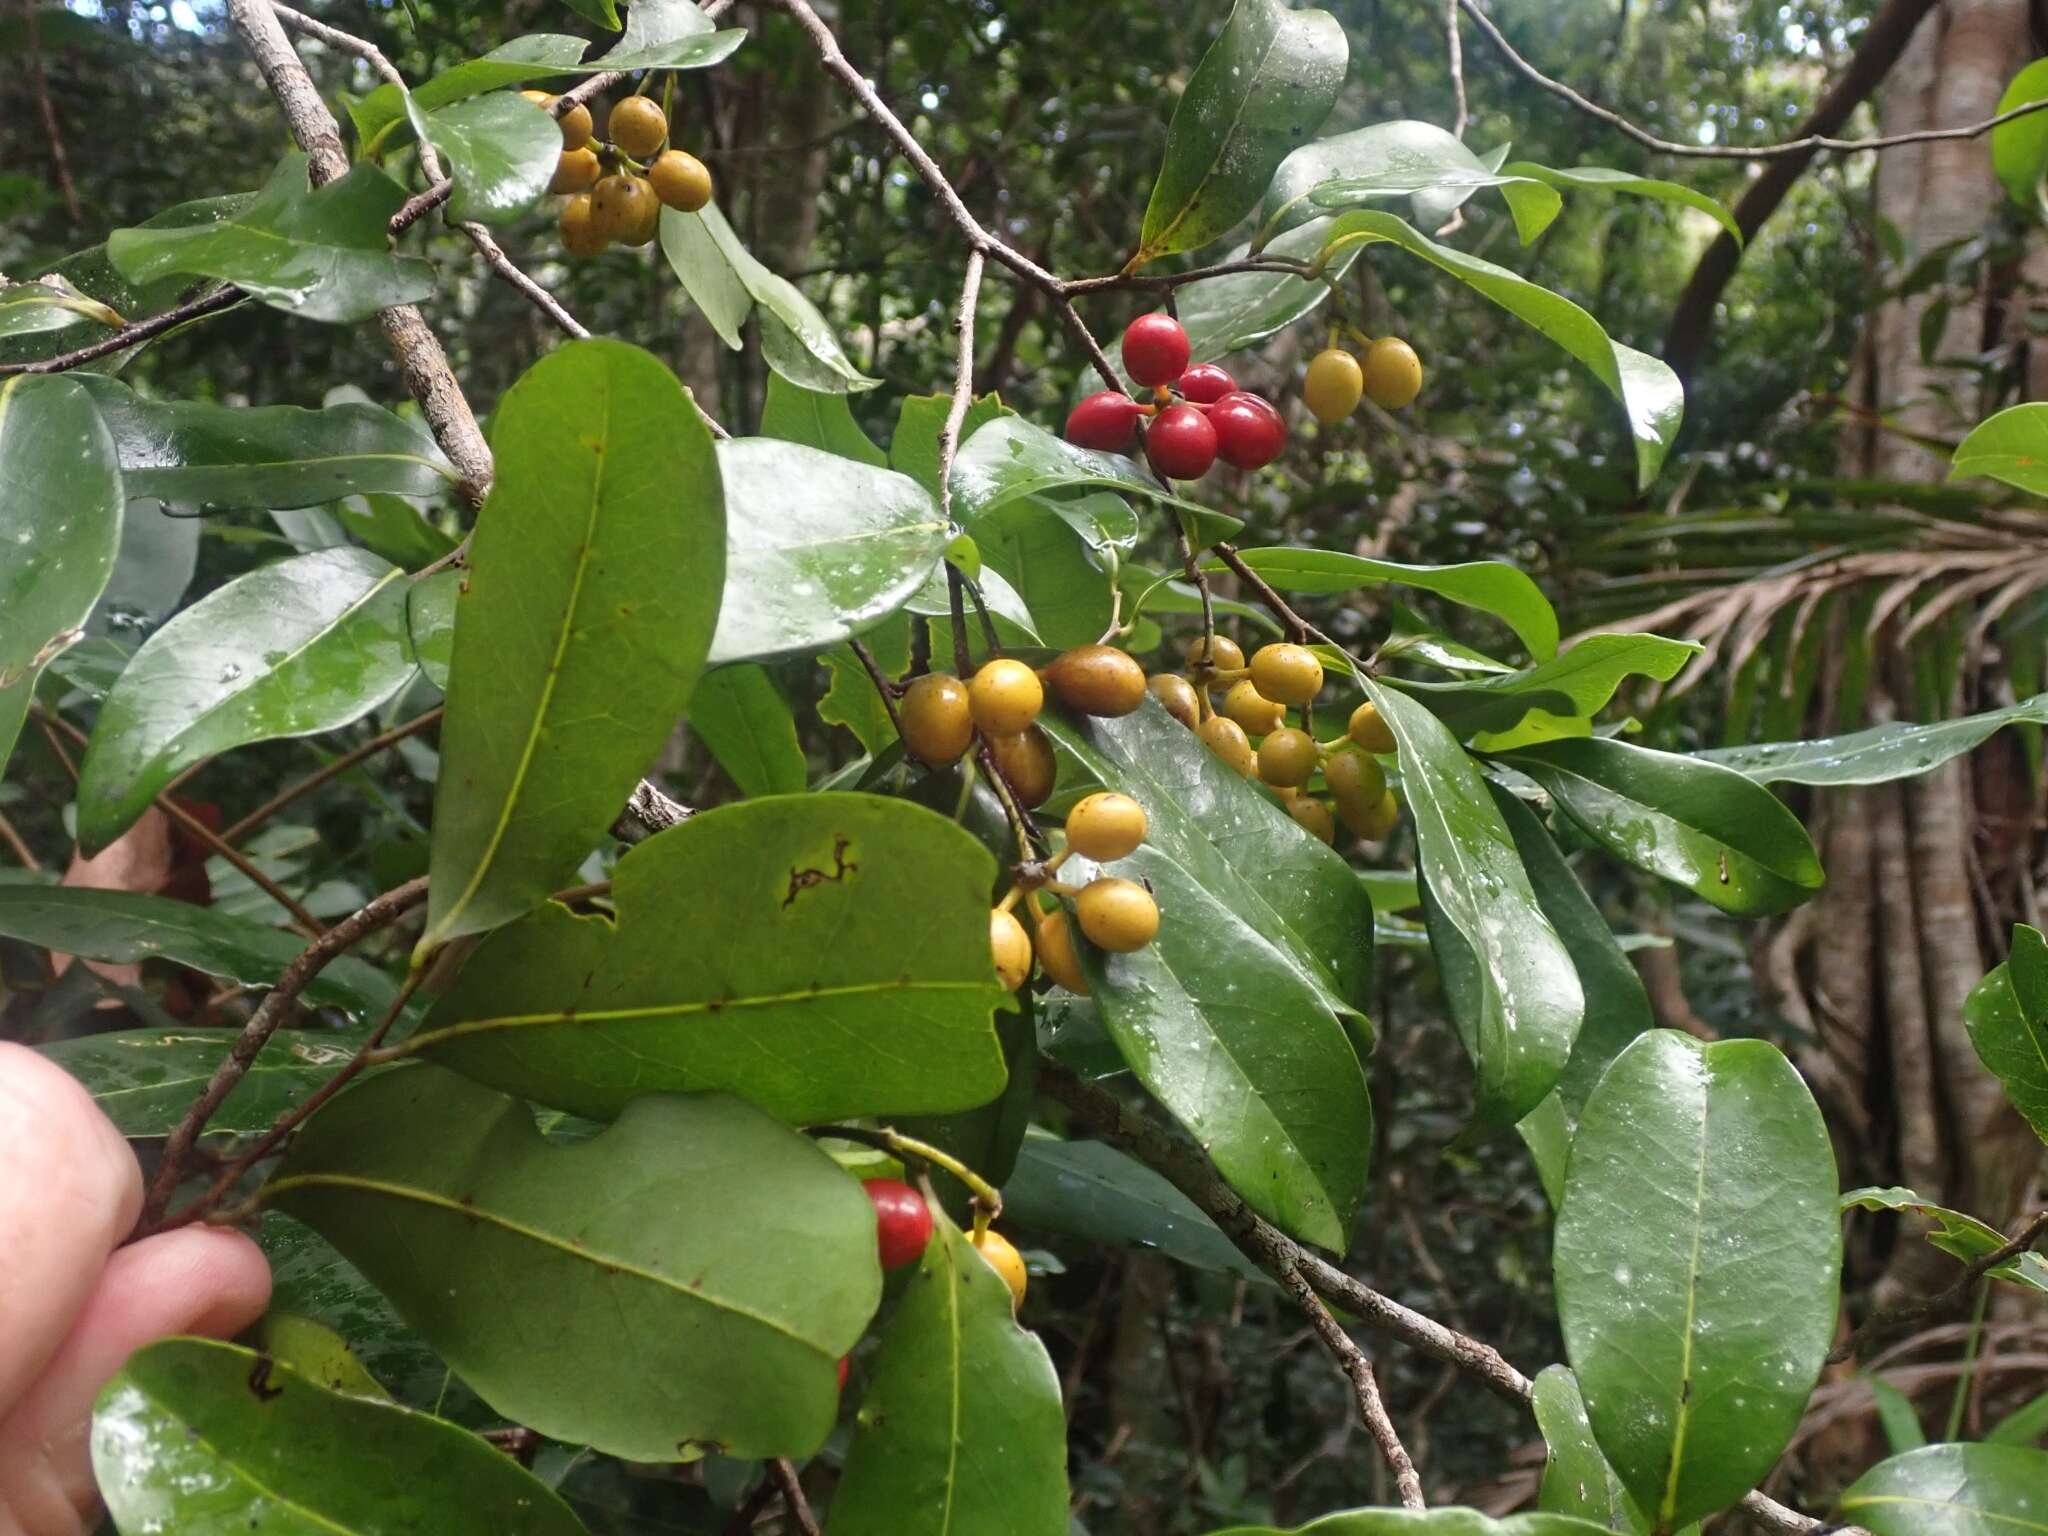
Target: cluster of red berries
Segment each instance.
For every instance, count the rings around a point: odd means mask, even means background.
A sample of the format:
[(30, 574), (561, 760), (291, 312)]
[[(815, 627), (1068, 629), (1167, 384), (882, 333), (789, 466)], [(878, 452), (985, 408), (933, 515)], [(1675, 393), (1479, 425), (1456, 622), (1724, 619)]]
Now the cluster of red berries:
[(1185, 329), (1170, 314), (1154, 312), (1135, 319), (1122, 334), (1121, 353), (1125, 369), (1136, 384), (1153, 389), (1155, 400), (1143, 403), (1118, 390), (1099, 391), (1079, 401), (1068, 418), (1064, 435), (1079, 447), (1110, 451), (1126, 451), (1144, 419), (1143, 443), (1148, 461), (1162, 478), (1182, 480), (1200, 478), (1220, 459), (1236, 468), (1255, 471), (1277, 459), (1286, 441), (1286, 427), (1277, 409), (1260, 395), (1239, 389), (1233, 377), (1217, 364), (1190, 365), (1191, 345)]

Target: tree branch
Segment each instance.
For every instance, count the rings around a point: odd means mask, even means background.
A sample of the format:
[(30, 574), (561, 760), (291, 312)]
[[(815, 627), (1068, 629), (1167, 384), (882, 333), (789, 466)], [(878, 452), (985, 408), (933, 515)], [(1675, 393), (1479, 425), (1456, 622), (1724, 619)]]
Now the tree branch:
[(775, 1458), (770, 1463), (773, 1479), (780, 1492), (791, 1521), (801, 1536), (821, 1536), (821, 1531), (802, 1488), (795, 1468), (787, 1458)]
[(141, 343), (204, 316), (226, 310), (242, 302), (246, 295), (238, 286), (225, 285), (152, 317), (126, 325), (107, 337), (65, 353), (37, 361), (0, 365), (0, 376), (15, 374), (57, 374)]
[(1829, 1353), (1828, 1363), (1841, 1363), (1856, 1355), (1872, 1338), (1892, 1331), (1897, 1327), (1946, 1309), (1964, 1300), (1974, 1286), (1990, 1272), (2031, 1249), (2048, 1230), (2048, 1210), (2042, 1210), (2026, 1221), (2012, 1238), (1997, 1249), (1970, 1262), (1954, 1283), (1935, 1295), (1870, 1315), (1853, 1333)]
[(281, 791), (271, 799), (238, 820), (220, 834), (221, 841), (228, 844), (238, 843), (258, 826), (296, 800), (372, 756), (439, 722), (446, 706), (438, 706), (377, 735)]
[(1419, 1511), (1426, 1507), (1419, 1476), (1387, 1412), (1370, 1359), (1334, 1317), (1297, 1267), (1280, 1277), (1282, 1284), (1305, 1314), (1313, 1330), (1351, 1382), (1360, 1417), (1393, 1472), (1402, 1506)]
[(951, 521), (950, 475), (964, 421), (972, 400), (975, 351), (975, 319), (978, 295), (984, 273), (984, 254), (978, 246), (969, 251), (960, 300), (954, 322), (957, 339), (957, 363), (949, 409), (939, 437), (937, 470), (941, 513)]

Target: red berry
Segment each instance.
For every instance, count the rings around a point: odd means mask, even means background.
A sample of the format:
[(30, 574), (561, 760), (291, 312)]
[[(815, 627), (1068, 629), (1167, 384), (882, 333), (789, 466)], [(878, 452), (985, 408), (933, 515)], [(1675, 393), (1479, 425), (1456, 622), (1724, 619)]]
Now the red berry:
[(1218, 455), (1239, 469), (1254, 470), (1263, 467), (1277, 458), (1285, 445), (1286, 429), (1279, 412), (1264, 398), (1248, 392), (1233, 391), (1212, 405), (1207, 416), (1216, 433)]
[(838, 1389), (843, 1393), (848, 1380), (850, 1364), (850, 1357), (842, 1357), (838, 1363), (837, 1374)]
[(1085, 448), (1116, 451), (1130, 446), (1141, 411), (1138, 403), (1120, 391), (1104, 390), (1089, 395), (1076, 404), (1066, 423), (1065, 436), (1070, 441)]
[(1131, 378), (1140, 385), (1155, 386), (1171, 383), (1187, 370), (1191, 351), (1189, 337), (1176, 319), (1162, 312), (1154, 312), (1135, 319), (1124, 332), (1121, 345), (1123, 363)]
[(1195, 479), (1206, 473), (1216, 459), (1218, 440), (1216, 430), (1203, 410), (1184, 404), (1175, 404), (1161, 411), (1145, 432), (1145, 448), (1149, 461), (1159, 474), (1168, 479)]
[(1238, 388), (1228, 371), (1215, 364), (1199, 364), (1191, 367), (1181, 374), (1175, 386), (1184, 399), (1195, 404), (1212, 404)]
[(922, 1256), (933, 1232), (933, 1218), (923, 1196), (898, 1179), (864, 1180), (864, 1186), (876, 1208), (879, 1257), (883, 1270), (893, 1270), (915, 1262)]

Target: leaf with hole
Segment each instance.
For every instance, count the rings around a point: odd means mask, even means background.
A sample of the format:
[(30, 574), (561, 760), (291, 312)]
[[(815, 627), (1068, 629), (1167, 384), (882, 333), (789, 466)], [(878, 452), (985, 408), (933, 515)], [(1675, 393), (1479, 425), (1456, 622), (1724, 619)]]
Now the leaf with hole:
[(1832, 1341), (1842, 1260), (1834, 1159), (1825, 1123), (1797, 1071), (1778, 1049), (1757, 1039), (1703, 1043), (1671, 1030), (1644, 1034), (1612, 1063), (1587, 1102), (1575, 1136), (1555, 1232), (1553, 1264), (1566, 1349), (1600, 1447), (1631, 1495), (1660, 1531), (1673, 1529), (1735, 1502), (1770, 1470), (1795, 1431)]

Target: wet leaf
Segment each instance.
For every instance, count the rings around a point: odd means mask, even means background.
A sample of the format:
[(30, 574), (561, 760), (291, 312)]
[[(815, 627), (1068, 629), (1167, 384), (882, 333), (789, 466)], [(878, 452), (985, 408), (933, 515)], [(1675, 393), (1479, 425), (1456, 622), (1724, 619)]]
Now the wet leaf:
[(95, 1477), (121, 1536), (174, 1530), (181, 1536), (242, 1536), (255, 1529), (276, 1536), (404, 1536), (426, 1529), (461, 1536), (581, 1536), (583, 1526), (547, 1486), (481, 1438), (428, 1415), (361, 1396), (328, 1391), (287, 1365), (238, 1346), (204, 1339), (174, 1338), (150, 1345), (133, 1355), (98, 1397), (90, 1443)]
[(505, 1417), (554, 1437), (638, 1461), (681, 1461), (716, 1447), (738, 1457), (811, 1454), (830, 1432), (837, 1411), (837, 1362), (864, 1330), (881, 1296), (872, 1206), (858, 1184), (810, 1140), (733, 1098), (642, 1094), (594, 1139), (564, 1146), (542, 1140), (525, 1105), (446, 1072), (423, 1068), (385, 1074), (350, 1088), (310, 1120), (264, 1193), (269, 1204), (314, 1226), (381, 1288), (471, 1386)]
[[(1410, 196), (1417, 221), (1428, 228), (1440, 225), (1479, 188), (1497, 181), (1489, 164), (1442, 127), (1418, 120), (1393, 120), (1331, 135), (1296, 148), (1280, 165), (1265, 195), (1261, 212), (1264, 230), (1292, 228), (1317, 215), (1324, 206), (1313, 199), (1318, 190), (1348, 186), (1352, 201), (1370, 196)], [(1307, 260), (1317, 247), (1309, 245), (1288, 253), (1276, 241), (1264, 247), (1269, 254), (1292, 254)]]
[[(1931, 1245), (1967, 1265), (2000, 1251), (2008, 1243), (2003, 1233), (1972, 1216), (1931, 1202), (1907, 1187), (1872, 1187), (1846, 1191), (1840, 1198), (1841, 1209), (1883, 1210), (1908, 1214), (1930, 1224), (1924, 1234)], [(1991, 1278), (2048, 1294), (2048, 1260), (2036, 1252), (2024, 1252), (1986, 1272)]]
[(2041, 694), (2013, 705), (1969, 716), (1923, 724), (1894, 722), (1835, 737), (1759, 744), (1699, 752), (1692, 755), (1731, 768), (1760, 783), (1787, 782), (1825, 786), (1868, 785), (1921, 775), (1976, 747), (2008, 723), (2048, 724), (2048, 694)]
[(562, 151), (561, 131), (553, 117), (522, 96), (511, 92), (495, 92), (428, 113), (414, 99), (409, 114), (415, 133), (435, 147), (453, 184), (447, 213), (451, 220), (501, 224), (518, 217), (545, 195)]
[(227, 219), (181, 227), (136, 227), (113, 231), (107, 245), (114, 266), (129, 282), (144, 283), (177, 273), (199, 274), (234, 283), (269, 305), (316, 320), (346, 323), (429, 296), (435, 286), (432, 266), (421, 258), (396, 255), (389, 249), (388, 222), (405, 200), (404, 189), (374, 166), (358, 165), (345, 176), (315, 191), (308, 188), (306, 155), (290, 151), (254, 199)]
[(279, 560), (219, 587), (156, 631), (136, 653), (102, 706), (81, 766), (78, 794), (78, 839), (87, 850), (103, 847), (126, 829), (175, 775), (196, 762), (253, 742), (323, 733), (357, 721), (395, 693), (415, 672), (404, 620), (405, 574), (369, 552), (344, 547)]
[(868, 438), (855, 420), (845, 393), (827, 393), (805, 389), (771, 372), (761, 420), (760, 436), (804, 444), (877, 468), (891, 467), (888, 456)]
[(2006, 1090), (2007, 1096), (2043, 1140), (2048, 1142), (2048, 944), (2040, 930), (2023, 923), (2013, 927), (2010, 958), (1987, 973), (1965, 1000), (1962, 1014), (1978, 1056)]
[(1597, 1446), (1576, 1379), (1568, 1367), (1554, 1364), (1541, 1371), (1533, 1383), (1532, 1408), (1548, 1450), (1539, 1495), (1539, 1507), (1545, 1511), (1588, 1520), (1603, 1530), (1645, 1536), (1647, 1526)]
[(1604, 167), (1584, 166), (1559, 171), (1527, 161), (1506, 164), (1501, 168), (1502, 195), (1509, 204), (1522, 242), (1527, 245), (1545, 230), (1563, 206), (1557, 188), (1621, 193), (1690, 208), (1711, 218), (1741, 247), (1745, 239), (1732, 214), (1718, 201), (1692, 187)]
[(1104, 1245), (1153, 1251), (1198, 1270), (1233, 1274), (1265, 1285), (1270, 1280), (1185, 1196), (1161, 1175), (1105, 1143), (1034, 1136), (1025, 1139), (1014, 1171), (1003, 1185), (1005, 1218), (1024, 1226)]
[(1914, 1450), (1877, 1464), (1842, 1494), (1835, 1514), (1877, 1536), (2022, 1536), (2048, 1523), (2048, 1452), (2023, 1447), (1991, 1444), (1937, 1444)]
[[(124, 1137), (149, 1138), (166, 1136), (179, 1123), (235, 1041), (237, 1031), (141, 1029), (92, 1034), (38, 1048), (80, 1080)], [(277, 1117), (326, 1082), (353, 1056), (368, 1031), (279, 1030), (208, 1122), (207, 1134), (248, 1134), (267, 1130)]]
[(529, 369), (500, 402), (492, 420), (497, 479), (477, 525), (459, 592), (434, 816), (429, 921), (420, 950), (512, 920), (573, 878), (684, 711), (709, 650), (726, 569), (726, 502), (709, 432), (673, 374), (649, 353), (614, 341), (568, 343)]
[(994, 983), (986, 913), (993, 863), (969, 834), (924, 808), (883, 797), (836, 793), (758, 798), (704, 812), (628, 851), (613, 871), (616, 920), (550, 904), (484, 943), (405, 1049), (541, 1103), (601, 1119), (616, 1114), (638, 1093), (716, 1089), (737, 1094), (796, 1124), (857, 1115), (948, 1111), (987, 1103), (1002, 1090), (1005, 1069), (990, 1018), (1005, 996)]
[(1006, 415), (982, 425), (957, 453), (950, 478), (954, 515), (971, 534), (984, 517), (1018, 500), (1068, 488), (1101, 487), (1168, 505), (1191, 517), (1199, 545), (1230, 537), (1243, 523), (1167, 490), (1129, 457), (1077, 447), (1020, 417)]
[(791, 708), (765, 670), (755, 665), (737, 665), (712, 671), (700, 682), (690, 708), (689, 722), (692, 732), (703, 742), (744, 795), (802, 793), (808, 782), (808, 769)]
[(0, 283), (0, 339), (61, 330), (85, 324), (113, 330), (125, 322), (112, 308), (84, 294), (60, 278), (56, 281)]
[(1487, 729), (1473, 740), (1474, 749), (1492, 752), (1563, 736), (1589, 735), (1592, 717), (1607, 706), (1623, 683), (1633, 676), (1668, 682), (1701, 649), (1697, 644), (1648, 634), (1594, 634), (1581, 637), (1567, 650), (1545, 662), (1509, 674), (1460, 683), (1419, 695), (1460, 735), (1483, 719)]
[(1017, 1324), (1008, 1287), (941, 1210), (925, 1255), (883, 1333), (827, 1522), (827, 1536), (1065, 1536), (1067, 1529), (1066, 1423), (1058, 1378), (1041, 1342)]
[(1575, 1137), (1555, 1236), (1553, 1261), (1563, 1334), (1598, 1443), (1631, 1495), (1661, 1530), (1672, 1529), (1734, 1503), (1769, 1471), (1796, 1429), (1831, 1342), (1837, 1309), (1841, 1250), (1833, 1153), (1824, 1121), (1796, 1070), (1778, 1049), (1757, 1039), (1703, 1043), (1671, 1030), (1643, 1035), (1614, 1061), (1589, 1099)]

